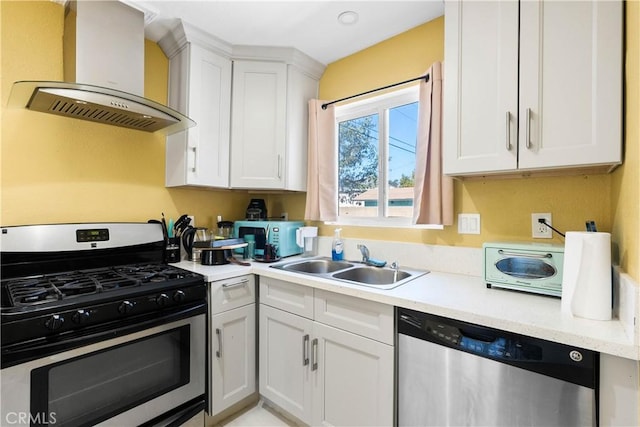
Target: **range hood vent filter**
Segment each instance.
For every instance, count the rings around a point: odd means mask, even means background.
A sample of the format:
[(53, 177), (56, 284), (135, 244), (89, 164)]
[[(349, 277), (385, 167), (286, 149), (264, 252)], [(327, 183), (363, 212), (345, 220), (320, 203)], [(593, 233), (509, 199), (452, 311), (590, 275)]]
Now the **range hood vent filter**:
[(166, 135), (194, 126), (195, 122), (180, 113), (158, 103), (142, 97), (108, 88), (94, 86), (60, 82), (46, 82), (25, 81), (14, 83), (8, 105), (15, 107), (23, 107), (33, 111), (43, 112), (68, 117), (148, 132), (162, 131)]
[(140, 105), (131, 104), (121, 99), (115, 99), (99, 93), (82, 91), (71, 89), (61, 89), (39, 88), (35, 92), (27, 108), (32, 110), (88, 120), (129, 128), (152, 132), (179, 122), (175, 117), (165, 114), (161, 117), (154, 117), (158, 112)]

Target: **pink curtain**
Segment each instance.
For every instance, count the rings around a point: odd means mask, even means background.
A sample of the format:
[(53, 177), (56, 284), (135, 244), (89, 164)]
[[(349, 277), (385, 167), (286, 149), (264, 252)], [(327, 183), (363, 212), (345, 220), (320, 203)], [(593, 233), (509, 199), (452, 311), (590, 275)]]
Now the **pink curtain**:
[(420, 84), (418, 130), (417, 140), (413, 224), (430, 224), (453, 225), (453, 179), (442, 174), (442, 66), (441, 62), (435, 62), (427, 72), (430, 77), (428, 83), (423, 80)]
[(329, 106), (324, 111), (321, 106), (325, 101), (313, 99), (309, 101), (308, 150), (307, 191), (306, 195), (305, 220), (326, 221), (336, 221), (338, 197), (337, 150), (335, 132), (335, 110), (333, 105)]

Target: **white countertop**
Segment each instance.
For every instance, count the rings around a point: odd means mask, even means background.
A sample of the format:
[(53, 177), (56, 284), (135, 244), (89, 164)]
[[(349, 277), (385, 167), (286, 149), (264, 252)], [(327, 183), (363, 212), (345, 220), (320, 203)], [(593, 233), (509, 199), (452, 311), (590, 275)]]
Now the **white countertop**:
[[(249, 267), (232, 264), (217, 266), (208, 266), (186, 261), (174, 265), (205, 275), (209, 282), (220, 280), (245, 274), (254, 274), (289, 281), (316, 288), (442, 316), (589, 349), (629, 359), (640, 360), (640, 347), (634, 335), (628, 331), (620, 320), (600, 321), (577, 318), (561, 312), (561, 299), (494, 288), (487, 289), (482, 277), (438, 272), (432, 272), (391, 290), (383, 290), (270, 268), (269, 264), (255, 262)], [(292, 257), (285, 261), (291, 261), (299, 257)]]

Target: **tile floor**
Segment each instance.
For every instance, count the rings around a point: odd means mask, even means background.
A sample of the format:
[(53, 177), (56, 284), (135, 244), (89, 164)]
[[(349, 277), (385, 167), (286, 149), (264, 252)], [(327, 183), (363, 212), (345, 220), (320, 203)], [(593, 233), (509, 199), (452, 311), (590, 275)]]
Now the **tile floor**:
[(256, 405), (247, 409), (236, 416), (226, 419), (216, 427), (296, 427), (296, 424), (284, 418), (268, 406), (259, 401)]

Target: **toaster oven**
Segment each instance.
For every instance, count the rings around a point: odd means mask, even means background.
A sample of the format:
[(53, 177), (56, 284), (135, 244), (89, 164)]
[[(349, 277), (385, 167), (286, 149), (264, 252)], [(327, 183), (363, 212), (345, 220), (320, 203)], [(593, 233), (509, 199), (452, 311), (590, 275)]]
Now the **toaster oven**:
[(556, 244), (522, 243), (485, 243), (483, 247), (484, 269), (484, 278), (488, 288), (496, 287), (552, 296), (561, 297), (562, 291), (562, 280), (564, 256), (564, 246)]

